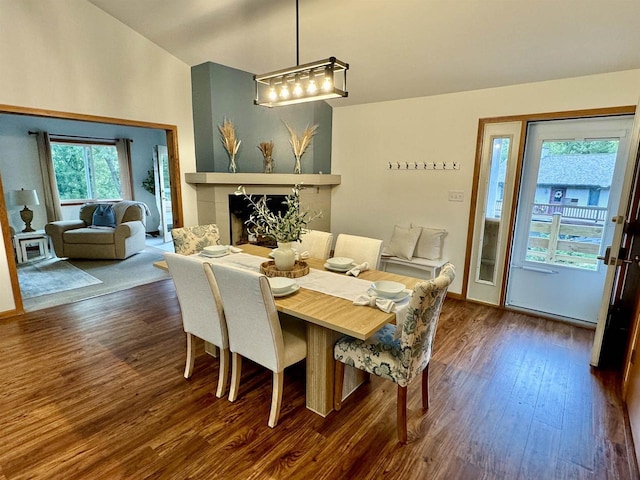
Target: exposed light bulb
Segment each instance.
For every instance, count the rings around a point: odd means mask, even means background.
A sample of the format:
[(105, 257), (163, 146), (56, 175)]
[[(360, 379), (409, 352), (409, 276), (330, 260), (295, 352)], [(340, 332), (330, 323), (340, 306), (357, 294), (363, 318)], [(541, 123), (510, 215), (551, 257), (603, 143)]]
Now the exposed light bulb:
[(295, 80), (295, 84), (294, 86), (293, 93), (296, 97), (300, 97), (303, 93), (303, 90), (300, 84), (300, 79), (299, 75), (296, 75)]
[(325, 76), (322, 86), (322, 90), (326, 92), (331, 90), (333, 85), (333, 83), (330, 77), (327, 77)]
[(278, 96), (275, 87), (271, 86), (268, 94), (268, 98), (272, 101), (273, 101), (277, 100)]
[(333, 72), (330, 67), (326, 67), (324, 73), (324, 79), (322, 85), (322, 90), (326, 92), (332, 90), (333, 86)]
[(314, 79), (312, 77), (309, 81), (307, 88), (307, 92), (310, 94), (315, 94), (317, 91), (317, 86)]
[(283, 84), (281, 88), (280, 94), (281, 98), (287, 99), (290, 95), (290, 92), (288, 87), (287, 84)]

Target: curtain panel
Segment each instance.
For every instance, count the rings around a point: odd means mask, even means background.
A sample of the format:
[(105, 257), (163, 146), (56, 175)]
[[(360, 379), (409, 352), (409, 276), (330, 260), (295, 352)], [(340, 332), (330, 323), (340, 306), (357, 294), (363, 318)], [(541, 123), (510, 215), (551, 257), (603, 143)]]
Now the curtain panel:
[(36, 133), (36, 139), (39, 159), (44, 189), (44, 203), (46, 211), (47, 222), (50, 222), (62, 220), (62, 212), (51, 152), (50, 138), (48, 132), (41, 131)]
[(123, 200), (134, 200), (133, 191), (133, 186), (131, 170), (131, 147), (132, 139), (116, 139), (116, 145), (119, 167), (122, 196)]

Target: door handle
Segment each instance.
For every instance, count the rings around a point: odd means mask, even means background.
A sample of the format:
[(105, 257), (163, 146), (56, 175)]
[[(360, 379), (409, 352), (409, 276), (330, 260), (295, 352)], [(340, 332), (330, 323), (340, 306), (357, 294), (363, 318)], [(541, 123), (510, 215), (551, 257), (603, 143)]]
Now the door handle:
[(632, 258), (634, 259), (628, 259), (622, 260), (623, 263), (630, 264), (635, 264), (639, 266), (640, 268), (640, 255), (636, 255)]

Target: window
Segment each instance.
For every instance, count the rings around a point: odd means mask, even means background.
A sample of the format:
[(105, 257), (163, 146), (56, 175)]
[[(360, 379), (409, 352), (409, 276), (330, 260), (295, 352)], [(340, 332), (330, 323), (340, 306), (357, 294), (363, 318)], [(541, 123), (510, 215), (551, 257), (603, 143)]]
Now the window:
[(82, 202), (88, 200), (122, 200), (122, 191), (117, 151), (115, 144), (73, 143), (51, 141), (52, 157), (59, 194), (61, 202), (66, 203)]

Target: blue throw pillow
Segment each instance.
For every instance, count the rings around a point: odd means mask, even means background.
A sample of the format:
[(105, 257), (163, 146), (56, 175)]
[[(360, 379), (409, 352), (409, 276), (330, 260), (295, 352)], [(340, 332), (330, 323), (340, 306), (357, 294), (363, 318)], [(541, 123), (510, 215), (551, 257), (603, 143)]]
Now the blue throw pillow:
[(99, 204), (93, 213), (92, 222), (93, 226), (98, 226), (115, 227), (115, 215), (114, 210), (112, 205), (108, 204)]

